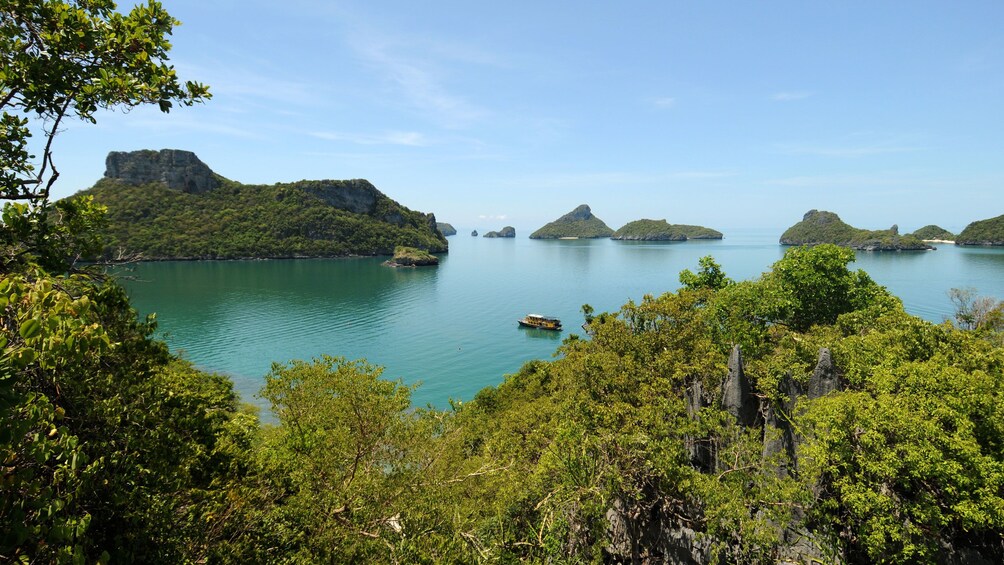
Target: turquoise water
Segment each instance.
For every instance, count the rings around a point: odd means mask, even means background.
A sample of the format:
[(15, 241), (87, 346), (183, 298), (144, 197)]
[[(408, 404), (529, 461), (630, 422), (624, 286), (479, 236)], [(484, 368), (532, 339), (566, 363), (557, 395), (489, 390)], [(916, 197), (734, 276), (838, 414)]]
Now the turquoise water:
[[(725, 240), (669, 243), (598, 240), (548, 241), (470, 237), (470, 229), (450, 238), (450, 252), (435, 269), (395, 269), (381, 265), (382, 259), (360, 259), (149, 263), (136, 265), (125, 284), (140, 314), (157, 312), (160, 335), (173, 349), (202, 368), (230, 375), (243, 398), (251, 403), (272, 363), (328, 354), (366, 360), (386, 368), (383, 376), (421, 385), (412, 398), (416, 405), (447, 406), (449, 398), (468, 400), (481, 388), (498, 383), (528, 360), (551, 358), (562, 337), (579, 331), (582, 305), (588, 303), (598, 312), (616, 310), (628, 300), (677, 289), (680, 269), (696, 269), (699, 257), (712, 254), (731, 278), (755, 278), (784, 254), (774, 230), (727, 231)], [(859, 253), (856, 265), (903, 299), (907, 311), (938, 323), (953, 314), (947, 291), (954, 287), (972, 287), (982, 294), (1004, 298), (1004, 249), (975, 249), (941, 245), (937, 251), (905, 253)], [(561, 334), (517, 327), (516, 319), (529, 312), (560, 316), (567, 330)]]

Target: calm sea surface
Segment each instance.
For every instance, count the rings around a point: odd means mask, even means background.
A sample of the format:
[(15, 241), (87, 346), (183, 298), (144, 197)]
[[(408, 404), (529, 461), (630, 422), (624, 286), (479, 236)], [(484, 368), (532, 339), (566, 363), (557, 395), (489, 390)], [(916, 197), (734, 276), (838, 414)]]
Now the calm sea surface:
[[(784, 254), (777, 242), (781, 230), (731, 230), (722, 241), (672, 243), (620, 242), (609, 240), (546, 241), (471, 237), (463, 230), (450, 238), (450, 251), (435, 269), (397, 269), (381, 266), (382, 259), (358, 259), (149, 263), (136, 265), (125, 284), (140, 314), (157, 313), (160, 337), (175, 351), (202, 368), (230, 375), (245, 401), (262, 404), (255, 396), (273, 361), (284, 362), (327, 354), (359, 359), (385, 367), (384, 376), (422, 385), (413, 396), (414, 404), (445, 408), (449, 398), (468, 400), (483, 387), (496, 384), (530, 359), (550, 359), (563, 336), (580, 331), (582, 305), (588, 303), (598, 311), (614, 311), (627, 301), (678, 289), (678, 272), (685, 268), (696, 270), (699, 257), (712, 254), (732, 279), (755, 278)], [(1004, 298), (1004, 249), (962, 248), (940, 244), (937, 251), (902, 253), (858, 253), (856, 265), (901, 298), (909, 312), (937, 323), (953, 314), (947, 293), (953, 287), (973, 287), (981, 294)], [(561, 334), (518, 328), (515, 320), (528, 312), (560, 316), (567, 330)]]

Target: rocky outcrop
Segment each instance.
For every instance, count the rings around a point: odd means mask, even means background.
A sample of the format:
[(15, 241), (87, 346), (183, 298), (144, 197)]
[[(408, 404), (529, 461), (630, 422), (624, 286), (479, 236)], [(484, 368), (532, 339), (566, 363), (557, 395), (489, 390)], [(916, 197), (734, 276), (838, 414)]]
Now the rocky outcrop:
[(515, 238), (516, 234), (515, 229), (511, 226), (507, 226), (498, 231), (491, 231), (483, 235), (483, 237), (488, 238)]
[(456, 235), (457, 231), (451, 224), (443, 222), (437, 222), (436, 226), (439, 231), (445, 236), (449, 236)]
[(826, 348), (822, 348), (819, 352), (816, 366), (809, 380), (807, 395), (809, 399), (814, 399), (822, 397), (829, 393), (840, 389), (840, 376), (833, 362), (830, 351)]
[(408, 267), (431, 266), (439, 265), (439, 258), (421, 249), (404, 246), (397, 246), (395, 250), (393, 258), (385, 262), (386, 265), (396, 267)]
[(475, 237), (478, 236), (478, 233), (476, 229), (472, 231), (471, 236)]
[(172, 149), (164, 149), (159, 151), (145, 150), (126, 152), (110, 152), (106, 159), (105, 177), (132, 185), (142, 185), (161, 182), (170, 188), (196, 194), (207, 192), (219, 187), (221, 183), (220, 178), (192, 152)]

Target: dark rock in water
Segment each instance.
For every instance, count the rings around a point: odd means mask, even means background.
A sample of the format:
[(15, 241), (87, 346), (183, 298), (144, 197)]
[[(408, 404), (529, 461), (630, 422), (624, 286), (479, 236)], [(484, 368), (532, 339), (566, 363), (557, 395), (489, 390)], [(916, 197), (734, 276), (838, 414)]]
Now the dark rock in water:
[(196, 194), (207, 192), (219, 187), (221, 183), (217, 175), (191, 151), (165, 149), (160, 151), (146, 150), (127, 152), (110, 152), (106, 159), (105, 177), (133, 185), (141, 185), (159, 182), (164, 184), (170, 188)]
[(516, 234), (515, 229), (511, 226), (505, 226), (502, 230), (498, 231), (491, 231), (485, 234), (483, 237), (490, 238), (515, 238)]
[(445, 236), (449, 236), (456, 235), (457, 231), (451, 224), (443, 222), (437, 222), (436, 226), (439, 231)]
[(759, 411), (759, 400), (753, 395), (752, 387), (745, 373), (741, 353), (739, 346), (735, 345), (732, 350), (728, 363), (728, 375), (723, 385), (722, 408), (734, 416), (739, 424), (746, 427), (753, 426), (756, 422)]
[(840, 389), (840, 376), (832, 360), (831, 354), (828, 348), (821, 348), (819, 352), (817, 364), (810, 378), (807, 393), (808, 398), (813, 399), (821, 397), (833, 391)]
[(474, 237), (478, 236), (478, 233), (476, 229), (472, 231), (471, 236), (475, 236)]

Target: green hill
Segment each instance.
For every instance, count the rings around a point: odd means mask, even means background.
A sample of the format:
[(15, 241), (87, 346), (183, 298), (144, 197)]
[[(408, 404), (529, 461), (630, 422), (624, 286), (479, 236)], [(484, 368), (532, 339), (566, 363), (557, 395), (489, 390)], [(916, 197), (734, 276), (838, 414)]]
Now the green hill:
[(973, 245), (996, 246), (1004, 246), (1004, 214), (994, 218), (972, 222), (959, 234), (955, 240), (957, 245)]
[(587, 238), (600, 238), (609, 237), (613, 234), (613, 230), (607, 226), (604, 222), (592, 214), (588, 205), (583, 204), (556, 220), (547, 224), (529, 235), (531, 239)]
[(701, 226), (668, 224), (665, 219), (657, 220), (641, 219), (629, 223), (614, 232), (611, 238), (617, 240), (675, 241), (685, 241), (689, 239), (722, 239), (723, 234), (715, 230)]
[(923, 227), (908, 235), (916, 237), (919, 239), (929, 241), (954, 241), (956, 236), (952, 233), (939, 226), (931, 224)]
[(858, 250), (881, 251), (925, 250), (934, 248), (912, 235), (899, 235), (896, 225), (887, 230), (867, 230), (856, 228), (845, 223), (833, 212), (811, 210), (804, 215), (802, 221), (791, 227), (782, 234), (779, 242), (783, 245), (813, 245), (829, 243)]
[[(437, 230), (434, 215), (409, 210), (381, 193), (366, 180), (331, 181), (302, 181), (269, 185), (245, 185), (214, 175), (200, 178), (190, 171), (197, 165), (204, 165), (188, 152), (165, 153), (139, 152), (109, 155), (108, 177), (80, 194), (93, 196), (96, 202), (107, 207), (108, 225), (101, 231), (108, 244), (103, 255), (109, 259), (137, 256), (144, 260), (315, 257), (392, 254), (396, 246), (405, 245), (436, 253), (448, 251), (447, 241)], [(191, 160), (180, 168), (178, 154)], [(124, 158), (133, 160), (123, 166)]]

